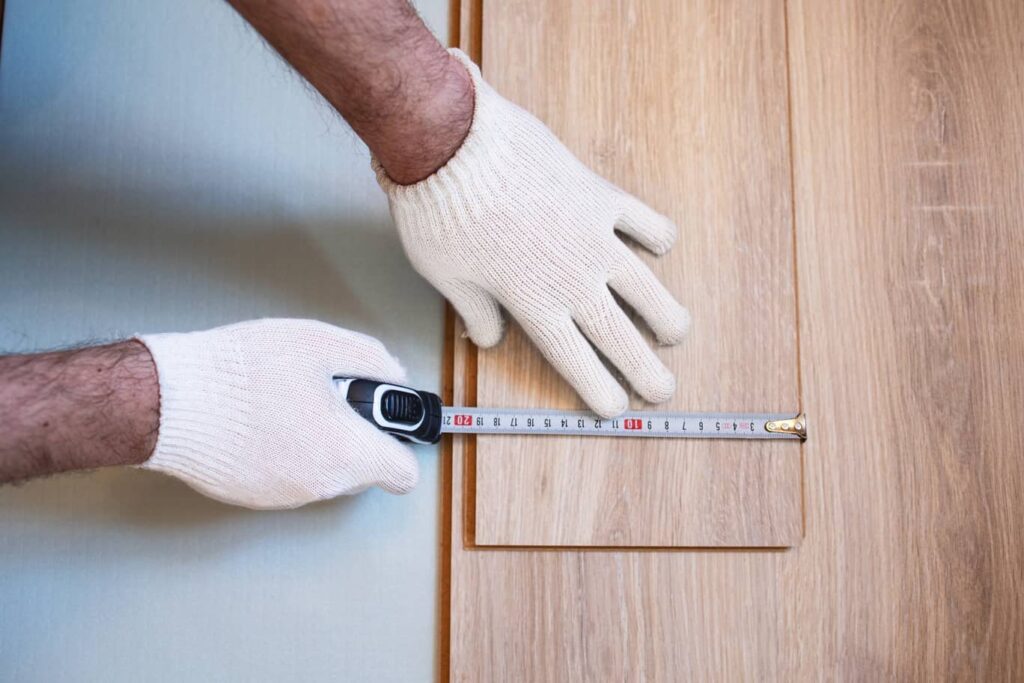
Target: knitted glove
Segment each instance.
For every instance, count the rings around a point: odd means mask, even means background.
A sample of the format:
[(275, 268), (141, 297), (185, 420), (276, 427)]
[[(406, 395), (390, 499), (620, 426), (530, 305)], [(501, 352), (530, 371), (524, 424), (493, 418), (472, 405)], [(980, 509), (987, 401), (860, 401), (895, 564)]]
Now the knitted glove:
[(407, 493), (417, 484), (418, 464), (411, 450), (355, 413), (333, 388), (332, 379), (336, 374), (404, 384), (405, 371), (377, 339), (315, 321), (266, 318), (188, 334), (157, 334), (137, 337), (149, 348), (157, 369), (160, 392), (160, 426), (154, 453), (141, 467), (173, 475), (200, 492), (224, 502), (257, 509), (298, 507), (310, 502), (357, 492), (374, 485), (393, 493)]
[(642, 397), (654, 403), (670, 399), (676, 385), (673, 375), (659, 360), (612, 296), (612, 289), (646, 320), (661, 344), (680, 342), (689, 327), (689, 314), (615, 233), (616, 228), (658, 255), (669, 250), (677, 233), (673, 222), (595, 174), (572, 155), (538, 119), (503, 98), (482, 80), (479, 70), (461, 51), (451, 50), (468, 68), (475, 86), (475, 115), (465, 142), (447, 164), (431, 176), (410, 186), (396, 185), (374, 159), (378, 180), (389, 196), (391, 211), (411, 264), (451, 302), (465, 322), (469, 336), (481, 348), (495, 345), (503, 335), (502, 306), (515, 317), (543, 354), (596, 413), (610, 418), (628, 407), (627, 395), (603, 364), (587, 339), (616, 367)]

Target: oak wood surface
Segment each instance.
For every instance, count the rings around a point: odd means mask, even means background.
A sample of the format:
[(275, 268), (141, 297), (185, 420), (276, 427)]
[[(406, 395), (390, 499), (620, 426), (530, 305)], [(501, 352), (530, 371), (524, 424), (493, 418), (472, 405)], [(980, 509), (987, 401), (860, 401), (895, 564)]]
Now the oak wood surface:
[[(751, 411), (799, 409), (784, 31), (782, 0), (594, 3), (587, 0), (489, 3), (483, 10), (483, 73), (500, 92), (539, 115), (582, 160), (606, 177), (675, 219), (681, 228), (676, 248), (663, 258), (642, 255), (674, 295), (692, 310), (693, 332), (681, 345), (657, 351), (679, 379), (674, 401), (654, 407), (634, 396), (633, 409)], [(483, 545), (644, 546), (785, 546), (798, 544), (802, 531), (800, 449), (797, 444), (502, 436), (477, 439), (474, 542)], [(479, 405), (578, 408), (585, 406), (515, 326), (503, 344), (478, 354)]]
[(805, 399), (819, 417), (816, 438), (807, 444), (807, 542), (786, 572), (787, 586), (800, 598), (791, 618), (809, 636), (820, 637), (821, 662), (850, 673), (905, 680), (1021, 680), (1024, 675), (1024, 569), (1024, 431), (1014, 414), (1024, 399), (1024, 302), (1022, 298), (1024, 243), (1024, 78), (1024, 5), (1017, 0), (824, 3), (793, 0), (789, 8), (801, 341)]
[[(1024, 156), (1023, 5), (1013, 0), (826, 3), (790, 0), (786, 10), (791, 94), (802, 378), (806, 406), (816, 417), (805, 451), (806, 535), (799, 548), (781, 551), (610, 551), (482, 549), (466, 543), (466, 481), (470, 439), (452, 440), (450, 678), (460, 681), (670, 680), (971, 680), (1024, 680), (1024, 497), (1024, 432), (1016, 413), (1024, 398), (1024, 307), (1022, 292)], [(472, 349), (455, 334), (454, 400), (473, 399)]]

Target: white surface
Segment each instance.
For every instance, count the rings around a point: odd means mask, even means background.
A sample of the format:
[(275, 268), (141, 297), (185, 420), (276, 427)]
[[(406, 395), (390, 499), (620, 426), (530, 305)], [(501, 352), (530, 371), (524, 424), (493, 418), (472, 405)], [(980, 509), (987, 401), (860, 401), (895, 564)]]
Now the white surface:
[[(220, 0), (165, 3), (7, 0), (0, 66), (0, 351), (26, 351), (143, 332), (192, 330), (262, 316), (309, 316), (375, 335), (404, 362), (415, 385), (438, 388), (442, 301), (408, 266), (361, 143)], [(0, 489), (0, 681), (426, 680), (433, 673), (436, 589), (437, 465), (435, 449), (420, 446), (421, 484), (411, 495), (399, 499), (377, 491), (292, 512), (257, 513), (218, 504), (159, 474), (128, 470), (64, 476)], [(420, 5), (430, 25), (444, 31), (447, 1), (431, 0)]]

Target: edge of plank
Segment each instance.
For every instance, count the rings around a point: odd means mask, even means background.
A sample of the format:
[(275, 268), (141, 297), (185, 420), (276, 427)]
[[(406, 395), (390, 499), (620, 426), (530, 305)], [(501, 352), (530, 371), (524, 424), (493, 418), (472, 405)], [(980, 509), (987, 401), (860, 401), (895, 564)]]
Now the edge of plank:
[[(438, 517), (440, 526), (438, 544), (437, 645), (436, 681), (451, 680), (452, 553), (453, 509), (453, 474), (452, 461), (454, 450), (453, 435), (443, 437), (440, 448), (439, 505)], [(448, 44), (452, 47), (459, 47), (479, 64), (481, 59), (483, 0), (449, 0)], [(456, 390), (455, 365), (460, 345), (467, 367), (472, 368), (475, 401), (476, 348), (456, 336), (457, 318), (451, 304), (445, 302), (441, 380), (442, 398), (446, 404), (452, 405)], [(471, 451), (475, 458), (475, 438), (471, 449), (466, 450), (467, 458)], [(1, 11), (4, 0), (0, 0)]]
[[(796, 362), (796, 386), (798, 407), (802, 414), (805, 410), (803, 386), (800, 323), (800, 289), (798, 261), (797, 220), (797, 201), (793, 112), (793, 72), (790, 39), (790, 0), (782, 0), (785, 67), (787, 143), (789, 174), (791, 237), (793, 279), (794, 320), (795, 326), (794, 335)], [(801, 523), (800, 540), (805, 540), (807, 533), (807, 495), (805, 449), (805, 441), (799, 444), (800, 454), (800, 493)]]

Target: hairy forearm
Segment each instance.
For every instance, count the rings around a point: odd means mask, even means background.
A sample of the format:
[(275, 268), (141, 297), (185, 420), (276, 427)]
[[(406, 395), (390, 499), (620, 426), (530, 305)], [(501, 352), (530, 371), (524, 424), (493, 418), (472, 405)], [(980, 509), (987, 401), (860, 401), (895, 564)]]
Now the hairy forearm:
[(0, 356), (0, 482), (12, 482), (65, 471), (116, 465), (138, 464), (146, 460), (154, 449), (159, 423), (159, 391), (156, 370), (148, 350), (139, 342), (127, 341), (108, 345), (73, 350), (27, 355)]
[(370, 148), (394, 182), (410, 184), (427, 177), (449, 160), (464, 140), (472, 121), (473, 101), (472, 83), (462, 65), (448, 54), (405, 0), (228, 0), (240, 14), (254, 26), (275, 49), (332, 104)]

